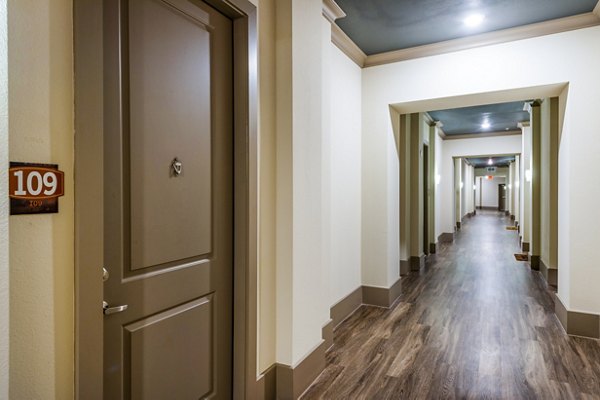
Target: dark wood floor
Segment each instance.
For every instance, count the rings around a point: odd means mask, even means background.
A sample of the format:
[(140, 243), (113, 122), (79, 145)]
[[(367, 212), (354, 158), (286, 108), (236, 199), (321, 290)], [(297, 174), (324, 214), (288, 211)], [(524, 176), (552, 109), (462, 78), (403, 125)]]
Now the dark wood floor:
[(334, 345), (327, 354), (328, 366), (302, 399), (600, 399), (600, 341), (567, 336), (554, 315), (553, 297), (539, 273), (531, 271), (526, 263), (515, 261), (513, 253), (518, 252), (518, 232), (505, 230), (510, 221), (498, 213), (484, 211), (465, 223), (454, 244), (443, 246), (437, 254), (430, 257), (423, 271), (403, 278), (403, 295), (391, 309), (363, 306), (335, 330)]

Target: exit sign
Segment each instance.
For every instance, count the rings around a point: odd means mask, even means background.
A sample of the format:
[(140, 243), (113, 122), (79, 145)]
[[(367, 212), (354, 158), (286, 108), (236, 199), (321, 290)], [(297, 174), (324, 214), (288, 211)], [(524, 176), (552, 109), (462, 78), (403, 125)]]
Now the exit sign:
[(64, 195), (64, 173), (58, 169), (58, 165), (48, 164), (11, 162), (9, 170), (9, 183), (10, 215), (16, 215), (25, 214), (58, 213), (58, 198)]

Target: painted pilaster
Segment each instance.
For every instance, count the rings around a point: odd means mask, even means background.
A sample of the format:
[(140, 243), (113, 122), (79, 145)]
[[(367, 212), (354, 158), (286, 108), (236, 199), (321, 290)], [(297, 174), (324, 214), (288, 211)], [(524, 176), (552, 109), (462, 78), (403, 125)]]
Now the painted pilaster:
[(429, 174), (428, 179), (428, 185), (427, 192), (429, 197), (428, 204), (429, 217), (428, 218), (428, 225), (429, 247), (430, 253), (435, 253), (437, 245), (437, 238), (435, 230), (435, 224), (436, 214), (435, 210), (436, 198), (436, 185), (435, 181), (436, 177), (436, 139), (436, 128), (435, 123), (431, 123), (429, 127), (429, 145), (428, 147), (429, 151), (428, 162), (429, 160), (428, 170)]
[(409, 273), (410, 269), (411, 243), (411, 160), (410, 154), (411, 126), (411, 116), (404, 114), (400, 116), (399, 143), (399, 198), (400, 213), (399, 211), (400, 223), (399, 227), (400, 231), (399, 237), (400, 239), (400, 275), (404, 275)]
[(462, 199), (461, 181), (462, 173), (462, 158), (454, 158), (454, 183), (455, 199), (454, 203), (455, 209), (455, 228), (456, 230), (460, 229), (462, 220), (461, 211), (462, 207), (461, 203)]
[(531, 147), (532, 145), (531, 140), (532, 132), (530, 122), (524, 122), (520, 124), (522, 131), (522, 152), (523, 158), (521, 168), (521, 175), (524, 179), (521, 183), (522, 189), (522, 214), (520, 223), (521, 231), (522, 251), (528, 253), (529, 253), (530, 249), (531, 213), (531, 179), (532, 175), (531, 168)]
[(321, 276), (329, 273), (322, 261), (322, 216), (323, 204), (322, 183), (323, 109), (321, 96), (323, 83), (322, 52), (323, 7), (321, 0), (278, 0), (276, 10), (276, 45), (275, 49), (276, 69), (276, 131), (277, 171), (276, 180), (277, 190), (276, 221), (277, 247), (276, 251), (277, 269), (276, 351), (278, 363), (292, 367), (322, 343), (322, 327), (329, 319), (329, 303), (323, 299), (329, 299), (329, 288)]
[(540, 258), (541, 254), (541, 230), (540, 226), (541, 210), (541, 176), (542, 172), (541, 165), (541, 159), (542, 155), (541, 148), (541, 137), (542, 133), (541, 118), (541, 101), (534, 101), (531, 106), (531, 201), (531, 224), (530, 237), (531, 241), (530, 254), (530, 258), (531, 268), (535, 270), (539, 269)]
[(521, 156), (517, 155), (515, 158), (514, 167), (514, 202), (515, 204), (514, 209), (515, 215), (515, 223), (517, 226), (520, 222), (521, 202), (521, 197), (522, 191), (521, 187), (520, 164), (520, 160)]
[(410, 114), (410, 164), (410, 216), (411, 220), (410, 224), (411, 228), (410, 233), (411, 237), (410, 241), (411, 269), (418, 270), (421, 266), (423, 262), (423, 152), (423, 147), (422, 114), (416, 113)]
[(507, 209), (509, 213), (510, 216), (514, 215), (513, 212), (513, 175), (514, 163), (512, 162), (510, 163), (509, 164), (508, 170), (507, 185)]

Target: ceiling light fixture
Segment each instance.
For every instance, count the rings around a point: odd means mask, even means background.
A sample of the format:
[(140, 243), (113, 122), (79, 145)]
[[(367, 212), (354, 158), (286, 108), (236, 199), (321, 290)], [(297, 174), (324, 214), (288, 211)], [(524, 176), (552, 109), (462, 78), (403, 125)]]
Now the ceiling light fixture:
[(488, 163), (488, 165), (493, 165), (493, 159), (491, 158), (489, 158)]
[(472, 14), (468, 16), (463, 20), (463, 21), (466, 26), (469, 27), (476, 27), (480, 25), (484, 20), (485, 16), (481, 14)]
[(488, 129), (492, 126), (491, 125), (488, 121), (481, 123), (481, 128), (484, 129)]

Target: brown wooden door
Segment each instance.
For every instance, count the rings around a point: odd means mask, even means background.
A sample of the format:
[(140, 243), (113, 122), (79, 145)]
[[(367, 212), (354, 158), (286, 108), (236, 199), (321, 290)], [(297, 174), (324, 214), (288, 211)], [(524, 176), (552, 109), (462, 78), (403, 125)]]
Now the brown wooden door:
[(232, 383), (232, 225), (232, 22), (199, 0), (104, 0), (105, 102), (105, 139), (104, 204), (105, 266), (110, 275), (104, 284), (104, 296), (109, 312), (119, 310), (112, 307), (127, 305), (127, 310), (104, 315), (104, 399), (177, 399), (230, 398)]

